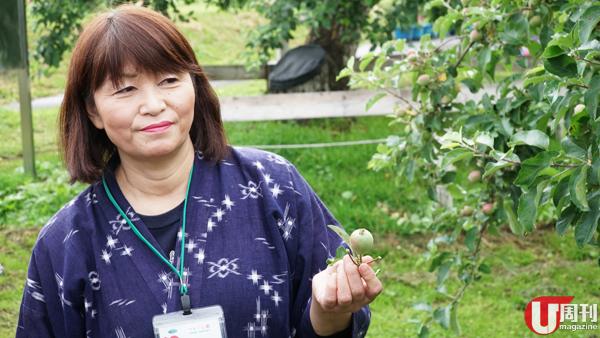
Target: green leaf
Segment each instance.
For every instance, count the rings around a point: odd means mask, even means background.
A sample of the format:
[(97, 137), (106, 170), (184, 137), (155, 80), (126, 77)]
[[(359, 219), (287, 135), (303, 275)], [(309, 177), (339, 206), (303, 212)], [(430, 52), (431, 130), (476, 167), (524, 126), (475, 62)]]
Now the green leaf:
[(595, 196), (590, 202), (590, 210), (583, 213), (575, 227), (575, 239), (578, 246), (582, 247), (590, 241), (596, 232), (597, 227), (600, 216), (600, 196)]
[(333, 231), (339, 236), (342, 238), (345, 243), (349, 244), (350, 242), (350, 237), (344, 229), (338, 226), (334, 225), (327, 225), (327, 227)]
[(349, 76), (353, 74), (353, 72), (352, 70), (348, 68), (344, 68), (338, 75), (336, 78), (336, 82), (337, 81), (341, 79)]
[(567, 156), (574, 158), (580, 159), (581, 160), (585, 160), (587, 157), (587, 152), (582, 148), (573, 142), (573, 141), (570, 137), (566, 137), (561, 141), (561, 145)]
[(488, 133), (480, 133), (475, 137), (474, 141), (478, 144), (484, 145), (488, 147), (493, 149), (494, 145), (494, 138)]
[(580, 18), (579, 25), (580, 23), (579, 38), (581, 44), (587, 42), (592, 32), (597, 25), (600, 20), (600, 6), (592, 6), (586, 10)]
[(498, 171), (506, 167), (513, 165), (512, 163), (502, 161), (500, 162), (488, 162), (485, 167), (485, 171), (482, 177), (484, 179), (486, 179)]
[(405, 48), (406, 44), (406, 40), (404, 39), (399, 39), (396, 43), (394, 47), (397, 52), (402, 52)]
[(518, 221), (513, 208), (511, 201), (507, 199), (506, 198), (503, 202), (503, 204), (504, 210), (507, 216), (509, 226), (512, 232), (517, 235), (522, 236), (523, 234), (523, 227)]
[(543, 66), (537, 66), (527, 71), (525, 74), (526, 77), (537, 76), (541, 75), (544, 73), (544, 69)]
[(568, 171), (565, 176), (560, 179), (558, 184), (555, 185), (552, 192), (553, 196), (553, 202), (556, 207), (557, 207), (559, 212), (563, 209), (559, 208), (558, 207), (560, 202), (563, 198), (567, 196), (569, 191), (568, 176), (572, 174), (572, 170), (568, 170)]
[(573, 205), (571, 205), (565, 209), (561, 214), (559, 218), (556, 223), (556, 230), (559, 235), (564, 235), (564, 234), (568, 228), (572, 223), (577, 214), (577, 208)]
[(441, 168), (445, 170), (450, 165), (456, 162), (467, 159), (470, 159), (473, 155), (471, 151), (466, 149), (461, 148), (457, 148), (452, 150), (446, 154), (445, 155), (442, 160), (441, 164)]
[(486, 47), (484, 47), (479, 53), (477, 58), (479, 71), (483, 74), (485, 71), (487, 66), (491, 60), (492, 56), (491, 49)]
[(520, 196), (519, 200), (518, 211), (517, 209), (518, 219), (519, 223), (521, 224), (525, 232), (532, 232), (536, 218), (539, 204), (541, 197), (541, 193), (543, 189), (547, 184), (547, 182), (542, 182), (536, 187), (532, 187), (526, 191)]
[(441, 147), (441, 149), (451, 149), (455, 148), (461, 144), (462, 140), (462, 136), (460, 132), (452, 131), (448, 131), (447, 133), (443, 135), (440, 139)]
[(452, 307), (450, 311), (450, 327), (454, 333), (455, 335), (460, 336), (461, 334), (461, 328), (458, 319), (458, 303), (455, 303)]
[(543, 149), (547, 149), (549, 145), (549, 139), (548, 135), (539, 130), (530, 130), (528, 131), (522, 131), (518, 132), (511, 137), (511, 141), (509, 142), (509, 146), (513, 147), (516, 145), (528, 145), (538, 147)]
[(569, 183), (569, 189), (571, 200), (580, 210), (584, 211), (588, 211), (589, 209), (587, 198), (587, 174), (588, 168), (585, 164), (575, 170), (575, 172), (571, 175)]
[(542, 55), (542, 57), (546, 59), (556, 57), (567, 53), (566, 51), (559, 46), (555, 45), (551, 45), (547, 46)]
[(361, 72), (365, 71), (366, 67), (371, 63), (375, 56), (373, 53), (368, 53), (362, 58), (359, 64), (359, 69)]
[(476, 244), (477, 235), (479, 231), (480, 230), (476, 227), (472, 227), (472, 228), (467, 231), (466, 230), (465, 239), (465, 244), (470, 251), (472, 252), (475, 250)]
[(440, 265), (438, 269), (437, 276), (437, 284), (439, 288), (444, 282), (445, 282), (449, 275), (452, 264), (453, 264), (452, 261), (447, 261)]
[(369, 111), (372, 107), (375, 104), (382, 98), (386, 96), (386, 93), (378, 93), (376, 94), (370, 98), (369, 99), (366, 104), (366, 111)]
[(523, 86), (526, 87), (533, 85), (535, 85), (540, 83), (544, 83), (552, 80), (556, 80), (558, 78), (554, 75), (550, 74), (545, 74), (543, 75), (531, 77), (528, 78), (523, 81)]
[(542, 171), (549, 167), (553, 159), (557, 154), (557, 152), (551, 151), (545, 151), (547, 152), (542, 152), (533, 157), (526, 160), (522, 162), (521, 167), (517, 176), (514, 182), (517, 185), (526, 188), (533, 183), (536, 178), (542, 173)]
[(444, 5), (444, 1), (442, 0), (433, 0), (429, 2), (426, 5), (425, 9), (429, 10), (436, 7), (443, 7)]
[(418, 334), (418, 338), (428, 338), (429, 336), (429, 330), (427, 326), (426, 325), (422, 325), (419, 329)]
[(483, 273), (488, 274), (492, 273), (491, 272), (491, 267), (487, 264), (483, 263), (479, 265), (478, 270)]
[(504, 31), (500, 32), (499, 38), (508, 44), (516, 45), (519, 46), (527, 44), (527, 40), (529, 33), (528, 26), (528, 22), (524, 15), (519, 12), (510, 17), (506, 23)]
[(578, 51), (599, 51), (600, 49), (600, 41), (599, 41), (595, 39), (582, 44), (577, 48), (575, 49)]
[(600, 184), (600, 157), (596, 157), (593, 159), (592, 166), (592, 170), (590, 178), (590, 184), (592, 184), (596, 185)]
[(355, 59), (353, 55), (352, 57), (349, 58), (347, 62), (347, 68), (352, 69), (350, 70), (354, 70)]
[(432, 272), (440, 266), (450, 255), (450, 253), (448, 252), (442, 252), (433, 258), (429, 267), (429, 272)]
[(557, 75), (561, 77), (577, 77), (577, 66), (575, 60), (571, 57), (565, 54), (556, 57), (550, 58), (544, 60), (544, 66), (547, 71), (553, 74)]
[(596, 74), (592, 79), (589, 84), (589, 88), (586, 92), (584, 96), (584, 102), (589, 113), (591, 118), (595, 120), (597, 115), (598, 104), (600, 95), (600, 75)]
[(448, 329), (450, 326), (450, 312), (448, 306), (444, 307), (438, 308), (434, 311), (433, 316), (434, 320), (442, 326), (443, 328)]

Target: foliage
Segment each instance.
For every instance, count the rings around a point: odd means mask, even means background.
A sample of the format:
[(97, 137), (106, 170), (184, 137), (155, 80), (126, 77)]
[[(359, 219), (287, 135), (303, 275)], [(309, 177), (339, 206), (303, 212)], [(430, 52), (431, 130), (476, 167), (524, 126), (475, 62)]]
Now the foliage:
[[(251, 68), (267, 63), (275, 50), (291, 40), (300, 26), (308, 26), (311, 32), (307, 42), (318, 43), (327, 50), (334, 65), (350, 56), (361, 39), (365, 37), (373, 43), (374, 47), (389, 39), (395, 28), (415, 23), (417, 6), (424, 1), (393, 0), (389, 1), (375, 0), (348, 1), (338, 0), (317, 1), (313, 0), (294, 1), (282, 0), (267, 1), (255, 0), (206, 0), (207, 3), (216, 5), (222, 9), (235, 9), (246, 8), (255, 10), (267, 19), (267, 22), (254, 29), (247, 32), (246, 51), (243, 56), (247, 65)], [(109, 7), (130, 1), (122, 0), (59, 0), (55, 1), (32, 0), (32, 8), (35, 31), (43, 33), (36, 46), (35, 59), (40, 61), (42, 65), (58, 66), (64, 53), (72, 47), (81, 24), (87, 14), (101, 7)], [(175, 0), (146, 0), (141, 3), (178, 20), (187, 21), (192, 13), (182, 13), (180, 2)], [(190, 4), (199, 0), (184, 0), (183, 3)]]
[(79, 184), (72, 185), (68, 184), (68, 175), (62, 166), (56, 162), (40, 162), (37, 167), (39, 177), (34, 181), (24, 182), (18, 185), (8, 184), (4, 184), (0, 191), (0, 228), (7, 227), (11, 228), (45, 224), (49, 217), (53, 214), (78, 193), (83, 190), (83, 186)]
[[(432, 208), (439, 208), (431, 230), (437, 234), (428, 247), (429, 270), (437, 274), (437, 290), (448, 297), (449, 302), (430, 307), (419, 329), (419, 336), (426, 336), (432, 321), (459, 334), (457, 309), (467, 286), (492, 270), (483, 260), (480, 250), (483, 235), (507, 224), (514, 235), (523, 236), (534, 232), (542, 215), (556, 220), (556, 231), (562, 235), (573, 227), (576, 244), (581, 247), (587, 244), (598, 246), (598, 221), (600, 217), (600, 121), (598, 106), (600, 91), (600, 1), (505, 1), (493, 0), (452, 2), (432, 0), (423, 7), (425, 13), (441, 9), (445, 13), (435, 20), (434, 31), (444, 38), (453, 30), (459, 34), (436, 46), (426, 35), (416, 50), (407, 47), (404, 41), (388, 41), (380, 53), (369, 53), (356, 65), (352, 58), (339, 77), (350, 76), (352, 83), (382, 90), (367, 105), (367, 109), (386, 94), (396, 96), (400, 102), (393, 115), (393, 123), (404, 126), (404, 131), (389, 137), (387, 143), (380, 145), (369, 166), (375, 170), (391, 170), (397, 174), (403, 186), (412, 188), (416, 183), (428, 185)], [(399, 79), (407, 73), (412, 77), (411, 101), (400, 94)], [(461, 284), (452, 295), (447, 291), (446, 284), (454, 271)], [(465, 248), (457, 251), (449, 248), (459, 240)], [(500, 80), (497, 70), (509, 70), (510, 75)], [(372, 71), (365, 71), (369, 64), (373, 65)]]
[[(337, 41), (341, 44), (353, 46), (357, 44), (364, 35), (374, 44), (378, 45), (392, 37), (391, 33), (396, 27), (416, 22), (416, 6), (420, 1), (395, 0), (391, 1), (369, 0), (354, 1), (334, 0), (319, 1), (313, 0), (294, 1), (284, 0), (265, 1), (255, 0), (208, 0), (224, 9), (249, 7), (255, 9), (268, 20), (264, 25), (259, 26), (256, 30), (249, 32), (246, 57), (251, 67), (267, 63), (274, 49), (283, 47), (283, 44), (291, 39), (297, 27), (303, 25), (310, 27), (311, 33), (310, 40), (319, 42), (332, 41)], [(325, 48), (329, 47), (321, 44)]]
[[(54, 1), (42, 0), (33, 0), (31, 3), (34, 22), (34, 30), (42, 33), (37, 45), (34, 57), (43, 63), (52, 67), (57, 67), (62, 59), (63, 54), (72, 47), (79, 29), (82, 21), (86, 15), (101, 6), (108, 7), (130, 2), (126, 0), (58, 0)], [(142, 0), (141, 5), (150, 7), (166, 15), (170, 14), (175, 17), (185, 21), (192, 13), (181, 13), (179, 9), (177, 0)], [(195, 0), (183, 0), (187, 4), (191, 3)]]

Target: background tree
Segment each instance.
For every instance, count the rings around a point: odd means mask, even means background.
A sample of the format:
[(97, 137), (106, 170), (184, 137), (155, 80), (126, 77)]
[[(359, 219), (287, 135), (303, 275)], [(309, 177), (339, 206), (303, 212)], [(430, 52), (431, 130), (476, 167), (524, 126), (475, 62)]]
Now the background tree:
[(246, 57), (248, 66), (254, 67), (266, 63), (271, 56), (274, 49), (282, 48), (286, 42), (292, 39), (297, 26), (306, 25), (310, 30), (305, 43), (320, 45), (326, 52), (326, 66), (324, 70), (327, 75), (329, 89), (336, 90), (348, 89), (348, 81), (344, 78), (336, 80), (337, 75), (343, 68), (349, 57), (353, 56), (360, 41), (365, 38), (373, 44), (373, 48), (390, 39), (395, 28), (406, 27), (416, 22), (418, 5), (424, 1), (396, 0), (298, 0), (294, 1), (286, 0), (263, 1), (259, 0), (208, 0), (223, 9), (254, 8), (269, 21), (249, 34)]
[[(57, 67), (62, 59), (64, 52), (72, 48), (77, 36), (81, 23), (85, 16), (102, 6), (109, 7), (132, 2), (123, 0), (31, 0), (31, 10), (33, 14), (34, 30), (41, 33), (34, 57), (43, 64), (52, 67)], [(152, 8), (164, 14), (185, 21), (193, 13), (181, 13), (177, 5), (179, 1), (175, 0), (141, 0), (133, 3)], [(182, 0), (187, 4), (194, 2), (194, 0)]]
[[(272, 56), (275, 49), (283, 47), (285, 43), (291, 39), (299, 26), (309, 26), (309, 32), (306, 43), (318, 44), (326, 50), (326, 66), (323, 70), (327, 73), (328, 89), (337, 90), (347, 89), (347, 79), (336, 80), (336, 76), (344, 67), (348, 58), (352, 56), (361, 40), (367, 39), (373, 44), (373, 48), (390, 39), (395, 28), (400, 27), (407, 27), (416, 22), (418, 7), (423, 0), (414, 1), (406, 0), (276, 0), (272, 1), (254, 0), (207, 0), (207, 3), (213, 4), (224, 10), (232, 10), (244, 8), (253, 9), (267, 19), (266, 23), (247, 33), (248, 38), (245, 62), (251, 68), (265, 64)], [(32, 0), (32, 6), (36, 30), (42, 32), (41, 42), (36, 48), (36, 59), (49, 66), (58, 66), (65, 51), (71, 48), (82, 20), (86, 15), (101, 6), (112, 6), (131, 1), (97, 0)], [(191, 14), (180, 12), (177, 0), (146, 0), (136, 2), (181, 20), (188, 20)], [(183, 0), (188, 4), (196, 0)]]

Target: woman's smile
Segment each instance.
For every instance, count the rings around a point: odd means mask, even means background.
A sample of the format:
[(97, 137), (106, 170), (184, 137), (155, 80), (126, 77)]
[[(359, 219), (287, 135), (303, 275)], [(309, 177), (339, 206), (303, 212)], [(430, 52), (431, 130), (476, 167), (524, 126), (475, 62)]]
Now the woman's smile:
[(168, 121), (161, 121), (161, 122), (153, 124), (151, 124), (141, 129), (141, 131), (151, 133), (159, 133), (167, 130), (173, 123)]

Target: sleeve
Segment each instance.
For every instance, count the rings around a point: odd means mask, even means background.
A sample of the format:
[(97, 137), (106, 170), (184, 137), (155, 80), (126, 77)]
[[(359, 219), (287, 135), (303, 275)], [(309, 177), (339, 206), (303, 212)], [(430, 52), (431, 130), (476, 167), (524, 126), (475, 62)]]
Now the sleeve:
[(81, 294), (76, 290), (80, 288), (72, 284), (68, 276), (76, 277), (81, 273), (74, 270), (80, 269), (80, 260), (76, 259), (72, 260), (67, 258), (63, 250), (59, 251), (57, 247), (49, 250), (39, 238), (33, 250), (29, 265), (27, 279), (24, 289), (16, 333), (16, 338), (33, 337), (37, 338), (56, 337), (85, 337), (85, 325), (83, 313), (80, 308)]
[[(299, 173), (296, 168), (292, 166), (290, 172), (292, 185), (296, 191), (296, 214), (298, 225), (298, 240), (295, 267), (293, 277), (294, 288), (296, 292), (293, 302), (293, 310), (292, 317), (293, 325), (297, 328), (296, 337), (305, 338), (312, 338), (319, 337), (314, 330), (310, 318), (310, 312), (312, 288), (312, 277), (326, 268), (326, 260), (334, 256), (337, 248), (342, 245), (347, 246), (340, 237), (328, 228), (328, 224), (340, 226), (339, 222), (333, 216), (303, 177)], [(330, 337), (343, 338), (349, 337), (360, 338), (365, 337), (370, 321), (370, 307), (366, 306), (353, 314), (349, 328)]]
[(51, 324), (52, 320), (48, 314), (46, 307), (46, 298), (40, 282), (40, 275), (38, 271), (35, 251), (31, 257), (28, 270), (27, 281), (23, 291), (23, 295), (20, 310), (16, 334), (16, 338), (37, 337), (56, 337)]

